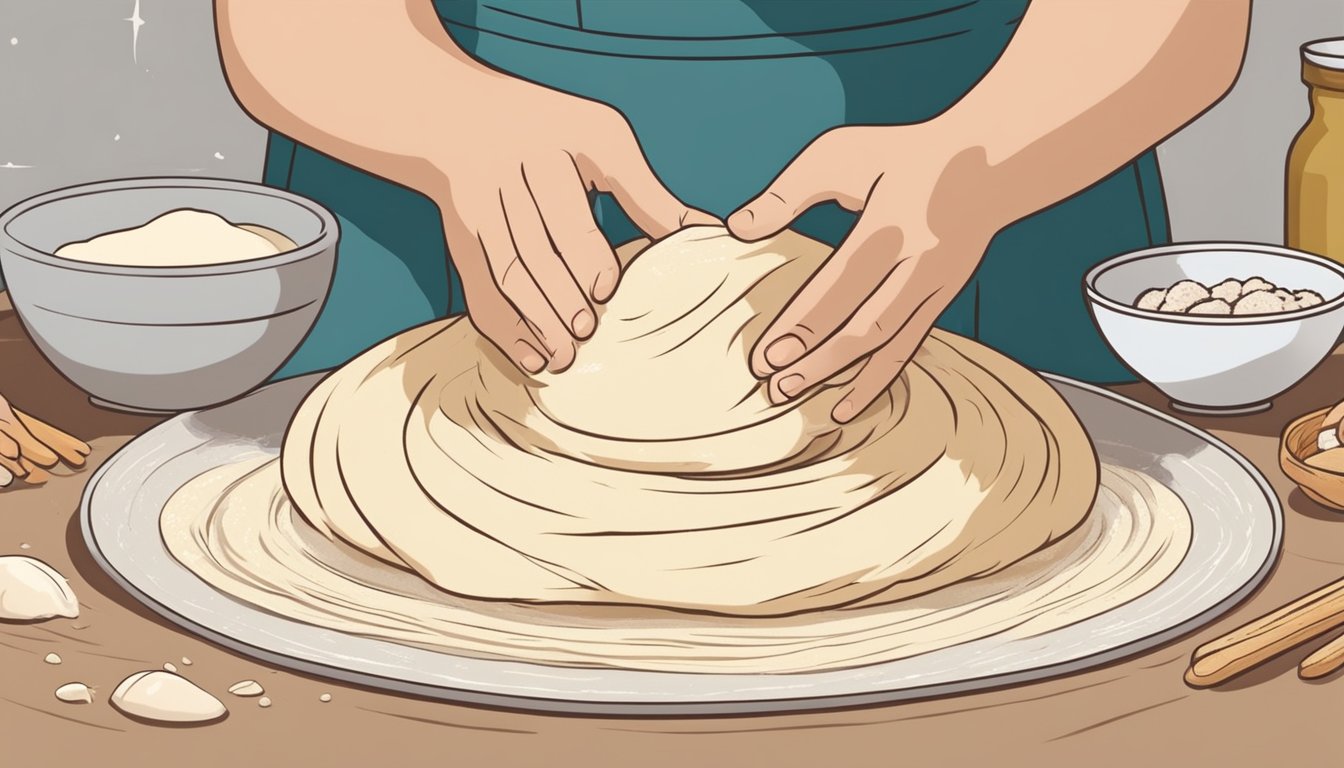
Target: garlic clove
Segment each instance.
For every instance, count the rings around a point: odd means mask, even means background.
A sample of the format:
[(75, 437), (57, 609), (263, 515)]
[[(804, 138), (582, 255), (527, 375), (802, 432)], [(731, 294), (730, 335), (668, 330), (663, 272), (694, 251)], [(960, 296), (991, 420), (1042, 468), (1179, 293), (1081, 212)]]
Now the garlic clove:
[(1318, 435), (1317, 444), (1318, 451), (1325, 451), (1340, 448), (1341, 444), (1337, 430), (1334, 428), (1329, 428), (1321, 431)]
[(32, 621), (59, 617), (74, 618), (79, 615), (78, 602), (66, 579), (58, 572), (42, 561), (24, 556), (0, 556), (0, 620), (21, 621)]
[(220, 719), (227, 715), (227, 709), (217, 698), (179, 675), (160, 670), (150, 670), (132, 674), (120, 683), (109, 698), (113, 706), (125, 714), (144, 719), (163, 722), (202, 723)]

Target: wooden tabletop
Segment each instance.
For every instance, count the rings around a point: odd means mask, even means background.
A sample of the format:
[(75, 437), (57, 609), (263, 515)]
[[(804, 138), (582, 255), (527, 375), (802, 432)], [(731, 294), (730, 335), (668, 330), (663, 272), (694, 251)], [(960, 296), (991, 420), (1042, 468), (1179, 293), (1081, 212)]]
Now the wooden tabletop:
[[(68, 577), (82, 605), (79, 619), (0, 625), (0, 761), (8, 765), (270, 765), (292, 760), (294, 766), (350, 765), (577, 766), (932, 765), (1338, 765), (1344, 757), (1338, 734), (1344, 711), (1344, 681), (1336, 675), (1310, 684), (1297, 678), (1294, 665), (1319, 642), (1283, 657), (1217, 690), (1192, 690), (1181, 679), (1195, 645), (1344, 574), (1344, 517), (1310, 502), (1280, 473), (1276, 458), (1278, 433), (1292, 417), (1344, 398), (1344, 353), (1338, 352), (1266, 413), (1246, 417), (1191, 420), (1231, 444), (1262, 469), (1286, 506), (1285, 550), (1264, 587), (1220, 622), (1143, 655), (1079, 674), (988, 692), (887, 706), (790, 715), (709, 718), (604, 718), (551, 716), (467, 707), (380, 693), (276, 668), (240, 656), (176, 629), (138, 605), (107, 578), (91, 560), (77, 528), (77, 502), (92, 469), (154, 420), (97, 410), (40, 357), (0, 292), (0, 391), (18, 406), (85, 439), (95, 447), (89, 467), (39, 486), (0, 492), (0, 554), (24, 554), (43, 559)], [(131, 721), (108, 706), (107, 697), (125, 675), (167, 663), (222, 699), (231, 712), (225, 721), (196, 728), (163, 727)], [(63, 704), (52, 697), (55, 687), (78, 680), (97, 689), (92, 705)], [(260, 681), (273, 706), (226, 694), (228, 686), (245, 678)], [(1134, 385), (1118, 391), (1153, 406), (1164, 402), (1150, 387)], [(60, 666), (43, 663), (49, 651), (63, 657)]]

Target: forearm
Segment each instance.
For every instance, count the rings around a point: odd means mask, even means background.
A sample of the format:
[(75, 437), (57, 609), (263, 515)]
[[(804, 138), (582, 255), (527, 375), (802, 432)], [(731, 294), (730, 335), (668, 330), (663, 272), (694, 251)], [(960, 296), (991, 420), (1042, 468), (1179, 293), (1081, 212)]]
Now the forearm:
[(1249, 0), (1035, 0), (1002, 58), (969, 95), (933, 123), (968, 148), (983, 148), (988, 178), (1008, 221), (1025, 216), (1082, 190), (1173, 133), (1219, 99), (1233, 83), (1242, 61), (1249, 19)]
[(230, 86), (239, 103), (256, 120), (319, 151), (408, 186), (422, 190), (437, 183), (435, 167), (425, 159), (436, 143), (447, 140), (452, 125), (444, 105), (466, 101), (453, 91), (469, 91), (494, 74), (460, 51), (443, 29), (429, 0), (366, 0), (334, 6), (320, 0), (216, 0), (216, 19), (222, 63)]

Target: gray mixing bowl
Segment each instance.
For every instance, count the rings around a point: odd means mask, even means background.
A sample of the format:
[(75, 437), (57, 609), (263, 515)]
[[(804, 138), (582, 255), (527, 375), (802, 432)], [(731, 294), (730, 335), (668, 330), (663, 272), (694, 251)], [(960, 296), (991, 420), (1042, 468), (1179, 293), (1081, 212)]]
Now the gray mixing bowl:
[[(44, 356), (72, 382), (102, 402), (135, 410), (176, 411), (206, 407), (238, 397), (266, 381), (292, 355), (312, 327), (326, 299), (334, 273), (339, 231), (334, 215), (319, 205), (299, 196), (262, 185), (226, 180), (191, 178), (145, 178), (96, 183), (48, 192), (17, 204), (0, 215), (0, 265), (21, 322)], [(132, 267), (95, 264), (55, 257), (52, 253), (64, 244), (142, 225), (168, 211), (185, 208), (211, 211), (234, 223), (259, 225), (283, 233), (299, 247), (274, 256), (233, 263), (180, 267)]]

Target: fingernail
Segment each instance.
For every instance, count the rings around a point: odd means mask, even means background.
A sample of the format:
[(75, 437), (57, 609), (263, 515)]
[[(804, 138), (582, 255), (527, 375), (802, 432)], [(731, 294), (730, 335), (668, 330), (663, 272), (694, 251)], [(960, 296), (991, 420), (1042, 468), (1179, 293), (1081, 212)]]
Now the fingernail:
[(582, 309), (572, 317), (571, 326), (573, 331), (576, 336), (580, 338), (586, 338), (594, 331), (594, 317), (591, 311), (587, 309)]
[(616, 283), (616, 273), (612, 270), (603, 270), (598, 275), (595, 280), (592, 290), (592, 295), (594, 300), (600, 302), (604, 302), (609, 299), (614, 291)]
[(766, 360), (772, 367), (779, 369), (791, 364), (801, 357), (806, 350), (805, 346), (800, 338), (791, 334), (779, 338), (768, 346), (765, 353)]
[(552, 373), (560, 373), (568, 369), (574, 362), (576, 355), (576, 350), (572, 343), (570, 344), (562, 344), (561, 347), (554, 352), (551, 358), (548, 369)]
[(803, 388), (804, 378), (801, 374), (792, 374), (785, 377), (779, 381), (778, 387), (781, 392), (788, 397), (792, 397)]
[(546, 367), (546, 360), (529, 345), (524, 342), (520, 341), (515, 344), (518, 355), (519, 364), (528, 372), (534, 374), (541, 372)]
[(855, 407), (852, 399), (846, 398), (836, 405), (833, 410), (832, 415), (834, 419), (839, 422), (846, 422), (853, 418), (855, 414)]

